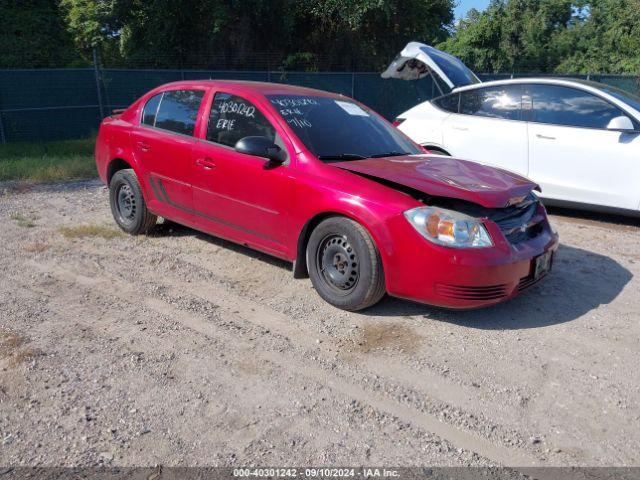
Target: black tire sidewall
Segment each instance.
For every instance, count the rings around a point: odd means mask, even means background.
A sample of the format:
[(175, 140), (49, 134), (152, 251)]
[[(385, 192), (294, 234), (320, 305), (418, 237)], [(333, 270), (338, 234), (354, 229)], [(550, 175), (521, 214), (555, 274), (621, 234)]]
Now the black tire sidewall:
[[(144, 226), (144, 222), (146, 213), (146, 206), (139, 183), (133, 170), (127, 169), (116, 172), (109, 183), (110, 205), (113, 217), (120, 228), (127, 233), (135, 234), (140, 233)], [(119, 187), (126, 183), (131, 189), (135, 198), (137, 207), (134, 218), (131, 222), (124, 222), (121, 218), (117, 208), (117, 194)]]
[[(307, 245), (306, 258), (309, 275), (315, 289), (322, 298), (329, 303), (339, 308), (347, 310), (358, 310), (377, 302), (378, 298), (371, 302), (371, 296), (374, 289), (373, 278), (379, 279), (382, 274), (381, 262), (377, 251), (373, 244), (373, 252), (371, 246), (373, 242), (369, 236), (369, 245), (364, 236), (369, 234), (365, 230), (353, 221), (345, 217), (332, 217), (323, 221), (313, 230)], [(356, 253), (360, 269), (358, 282), (351, 292), (344, 294), (340, 294), (334, 291), (327, 283), (322, 273), (318, 271), (316, 259), (318, 249), (323, 241), (328, 235), (345, 235)]]

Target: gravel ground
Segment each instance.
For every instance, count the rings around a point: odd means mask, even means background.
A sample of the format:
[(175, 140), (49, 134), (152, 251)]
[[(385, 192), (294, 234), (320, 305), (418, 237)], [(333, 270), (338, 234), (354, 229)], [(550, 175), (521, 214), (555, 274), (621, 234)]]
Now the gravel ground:
[(94, 181), (69, 184), (19, 188), (8, 184), (0, 192), (0, 466), (33, 466), (358, 465), (433, 466), (542, 465), (640, 465), (640, 371), (637, 358), (640, 333), (640, 222), (618, 218), (557, 212), (551, 216), (562, 242), (551, 277), (516, 299), (494, 308), (467, 312), (453, 312), (389, 298), (363, 313), (346, 313), (327, 305), (314, 293), (309, 280), (293, 280), (289, 264), (171, 223), (162, 226), (156, 235), (136, 238), (119, 234), (111, 220), (106, 189)]

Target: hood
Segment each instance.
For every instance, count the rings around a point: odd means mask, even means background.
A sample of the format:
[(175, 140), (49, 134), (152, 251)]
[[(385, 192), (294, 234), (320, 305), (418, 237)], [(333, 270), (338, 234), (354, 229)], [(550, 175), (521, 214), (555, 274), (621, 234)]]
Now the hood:
[(477, 76), (459, 59), (447, 53), (430, 46), (417, 42), (409, 42), (405, 47), (395, 58), (382, 74), (382, 78), (393, 78), (407, 80), (416, 80), (431, 75), (452, 89), (480, 82)]
[(462, 160), (442, 156), (422, 155), (411, 155), (409, 156), (369, 159), (332, 163), (335, 167), (368, 176), (385, 180), (417, 190), (431, 196), (454, 198), (471, 202), (489, 208), (503, 208), (518, 203), (533, 190), (540, 190), (538, 185), (519, 175), (500, 169)]

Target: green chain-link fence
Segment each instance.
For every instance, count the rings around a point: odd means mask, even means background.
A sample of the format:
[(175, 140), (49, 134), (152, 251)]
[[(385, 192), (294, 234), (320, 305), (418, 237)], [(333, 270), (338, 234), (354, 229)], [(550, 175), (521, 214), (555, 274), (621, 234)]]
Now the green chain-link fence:
[[(87, 137), (96, 132), (102, 116), (107, 115), (114, 109), (126, 107), (148, 90), (164, 83), (185, 79), (233, 79), (278, 82), (304, 86), (341, 93), (357, 99), (390, 119), (409, 108), (438, 94), (438, 89), (429, 78), (412, 82), (382, 79), (378, 73), (231, 71), (101, 69), (81, 69), (0, 70), (0, 143), (23, 141), (41, 141)], [(597, 75), (577, 77), (588, 78), (622, 88), (635, 93), (640, 93), (639, 77), (631, 76)], [(480, 76), (484, 80), (489, 80), (528, 75), (494, 74)]]

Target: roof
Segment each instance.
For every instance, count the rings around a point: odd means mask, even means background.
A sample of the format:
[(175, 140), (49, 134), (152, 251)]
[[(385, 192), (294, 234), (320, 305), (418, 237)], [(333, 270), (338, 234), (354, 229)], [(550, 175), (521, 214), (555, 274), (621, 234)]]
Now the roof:
[(453, 91), (457, 92), (490, 86), (530, 83), (542, 83), (564, 85), (576, 84), (597, 89), (603, 85), (596, 82), (573, 78), (565, 77), (519, 77), (517, 78), (512, 78), (495, 80), (472, 84), (456, 88)]
[(232, 87), (238, 91), (248, 91), (264, 95), (305, 95), (318, 96), (341, 97), (344, 95), (316, 89), (286, 84), (280, 83), (276, 83), (236, 80), (187, 80), (167, 83), (156, 88), (161, 89), (168, 87), (181, 87), (187, 89), (192, 88), (205, 87), (209, 88), (214, 87), (224, 88), (225, 86)]

